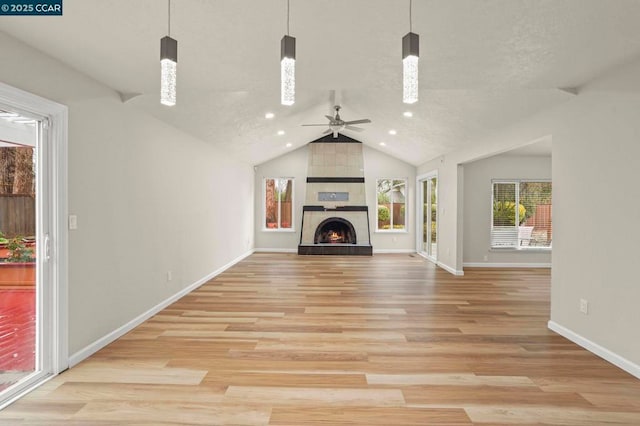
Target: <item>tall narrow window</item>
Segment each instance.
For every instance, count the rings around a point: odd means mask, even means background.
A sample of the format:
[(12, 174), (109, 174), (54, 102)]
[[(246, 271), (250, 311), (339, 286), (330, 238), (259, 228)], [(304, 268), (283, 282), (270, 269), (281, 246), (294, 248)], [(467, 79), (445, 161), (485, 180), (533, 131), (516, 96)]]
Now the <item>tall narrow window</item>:
[(550, 248), (552, 243), (552, 183), (547, 181), (536, 181), (515, 180), (511, 181), (494, 181), (492, 191), (492, 213), (491, 248), (531, 249), (540, 248)]
[(294, 182), (292, 178), (266, 178), (264, 181), (264, 197), (265, 203), (264, 214), (264, 227), (268, 230), (293, 230), (293, 198)]
[(377, 209), (377, 231), (406, 231), (406, 216), (407, 212), (406, 205), (406, 199), (407, 179), (377, 179), (377, 200), (378, 204)]

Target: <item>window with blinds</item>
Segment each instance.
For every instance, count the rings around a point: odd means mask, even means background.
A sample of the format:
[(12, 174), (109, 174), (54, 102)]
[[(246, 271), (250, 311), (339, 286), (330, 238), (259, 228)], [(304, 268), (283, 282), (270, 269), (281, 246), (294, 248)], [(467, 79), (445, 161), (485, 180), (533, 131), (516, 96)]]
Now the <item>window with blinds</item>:
[(528, 249), (551, 248), (552, 242), (552, 183), (548, 181), (510, 180), (508, 181), (492, 181), (492, 211), (491, 248)]

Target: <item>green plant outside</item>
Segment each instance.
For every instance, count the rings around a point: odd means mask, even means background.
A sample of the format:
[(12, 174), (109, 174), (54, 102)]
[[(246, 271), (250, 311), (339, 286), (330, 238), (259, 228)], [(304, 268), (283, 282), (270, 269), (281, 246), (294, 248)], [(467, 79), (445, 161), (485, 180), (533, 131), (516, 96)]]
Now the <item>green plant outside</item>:
[(9, 240), (7, 244), (7, 248), (9, 251), (9, 255), (6, 259), (6, 262), (17, 263), (25, 263), (34, 261), (33, 257), (33, 250), (26, 247), (25, 243), (23, 242), (22, 237), (16, 237)]
[[(395, 225), (394, 224), (393, 229), (405, 229), (405, 225)], [(381, 226), (381, 229), (390, 229), (390, 225), (388, 224)]]
[(390, 220), (390, 212), (388, 207), (379, 205), (378, 208), (378, 221), (381, 222), (385, 222)]
[[(507, 201), (495, 201), (493, 207), (493, 222), (494, 226), (516, 226), (515, 202)], [(526, 214), (527, 210), (523, 204), (519, 204), (518, 212), (519, 220), (519, 225), (525, 222), (527, 217)]]

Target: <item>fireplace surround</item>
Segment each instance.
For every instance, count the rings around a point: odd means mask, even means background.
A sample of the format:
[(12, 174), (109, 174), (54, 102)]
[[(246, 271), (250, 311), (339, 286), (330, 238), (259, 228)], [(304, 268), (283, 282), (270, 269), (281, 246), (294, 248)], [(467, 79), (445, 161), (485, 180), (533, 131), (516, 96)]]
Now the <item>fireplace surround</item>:
[(308, 176), (306, 182), (306, 196), (302, 217), (302, 225), (298, 255), (372, 255), (372, 248), (370, 238), (368, 208), (366, 204), (364, 170), (362, 150), (362, 143), (339, 133), (337, 138), (327, 135), (308, 144)]

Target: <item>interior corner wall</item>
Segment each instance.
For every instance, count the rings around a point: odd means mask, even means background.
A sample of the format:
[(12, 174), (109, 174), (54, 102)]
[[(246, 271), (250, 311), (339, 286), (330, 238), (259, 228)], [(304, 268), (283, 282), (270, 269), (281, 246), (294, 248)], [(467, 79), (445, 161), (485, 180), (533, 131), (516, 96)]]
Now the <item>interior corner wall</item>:
[[(254, 198), (255, 213), (254, 217), (255, 243), (256, 250), (296, 252), (300, 239), (302, 219), (302, 206), (304, 205), (308, 160), (307, 154), (309, 146), (305, 145), (299, 148), (272, 159), (255, 167), (254, 180), (255, 193)], [(268, 230), (264, 221), (264, 178), (280, 178), (294, 178), (293, 220), (294, 226), (292, 230), (280, 231)]]
[[(463, 171), (458, 165), (455, 156), (448, 155), (437, 158), (419, 166), (416, 171), (418, 176), (434, 172), (438, 173), (438, 180), (437, 195), (438, 199), (437, 228), (438, 242), (437, 264), (449, 271), (459, 275), (463, 273), (462, 260), (462, 235), (459, 225), (462, 212), (458, 207), (462, 200), (462, 192), (459, 187), (461, 180), (460, 175)], [(460, 238), (460, 244), (457, 243)]]
[[(472, 148), (451, 153), (418, 167), (418, 175), (438, 167), (440, 208), (447, 211), (440, 221), (438, 247), (451, 250), (463, 244), (448, 210), (456, 208), (458, 190), (456, 182), (458, 165), (509, 150), (543, 138), (552, 137), (553, 212), (554, 236), (552, 256), (551, 323), (566, 336), (640, 377), (640, 310), (636, 307), (640, 296), (637, 274), (633, 267), (637, 262), (640, 227), (635, 226), (637, 214), (640, 209), (640, 197), (636, 197), (638, 176), (637, 160), (640, 156), (640, 119), (640, 90), (619, 90), (619, 87), (639, 87), (640, 60), (630, 65), (634, 72), (623, 72), (631, 81), (621, 80), (618, 75), (604, 75), (601, 82), (594, 82), (569, 101), (473, 142)], [(579, 311), (580, 299), (589, 300), (589, 313), (585, 315)], [(444, 253), (445, 260), (454, 261)]]
[[(296, 252), (299, 243), (302, 217), (302, 210), (305, 200), (305, 195), (308, 159), (308, 144), (259, 165), (255, 169), (255, 207), (256, 215), (254, 224), (255, 232), (255, 250)], [(363, 148), (363, 154), (367, 204), (369, 208), (369, 215), (371, 239), (374, 252), (410, 252), (415, 251), (415, 208), (413, 208), (415, 200), (415, 167), (375, 149), (369, 148), (366, 144)], [(375, 232), (375, 223), (377, 203), (376, 198), (376, 182), (377, 178), (406, 178), (408, 186), (407, 191), (407, 232)], [(266, 230), (263, 221), (263, 211), (264, 207), (263, 192), (263, 179), (275, 177), (294, 177), (294, 203), (295, 227), (294, 232), (286, 232)]]
[(464, 164), (463, 217), (464, 228), (463, 259), (463, 265), (471, 264), (475, 266), (483, 264), (495, 266), (508, 266), (512, 264), (525, 265), (523, 264), (551, 265), (551, 252), (535, 250), (490, 250), (492, 179), (551, 179), (551, 156), (528, 156), (498, 155)]
[[(374, 252), (386, 252), (390, 253), (415, 252), (416, 248), (416, 199), (416, 170), (414, 166), (388, 155), (381, 151), (365, 146), (363, 148), (367, 204), (369, 208), (369, 213), (371, 240)], [(405, 197), (406, 203), (405, 210), (407, 214), (405, 232), (396, 232), (376, 231), (377, 199), (377, 179), (386, 178), (407, 178), (407, 187), (405, 191)]]
[[(69, 212), (78, 216), (78, 229), (69, 232), (69, 353), (73, 354), (98, 341), (170, 297), (250, 251), (253, 246), (253, 170), (249, 164), (234, 160), (225, 153), (121, 102), (115, 92), (82, 74), (10, 37), (0, 33), (0, 50), (3, 54), (3, 65), (0, 69), (0, 81), (68, 106), (69, 110), (68, 137)], [(172, 280), (168, 280), (167, 271), (172, 271)]]

